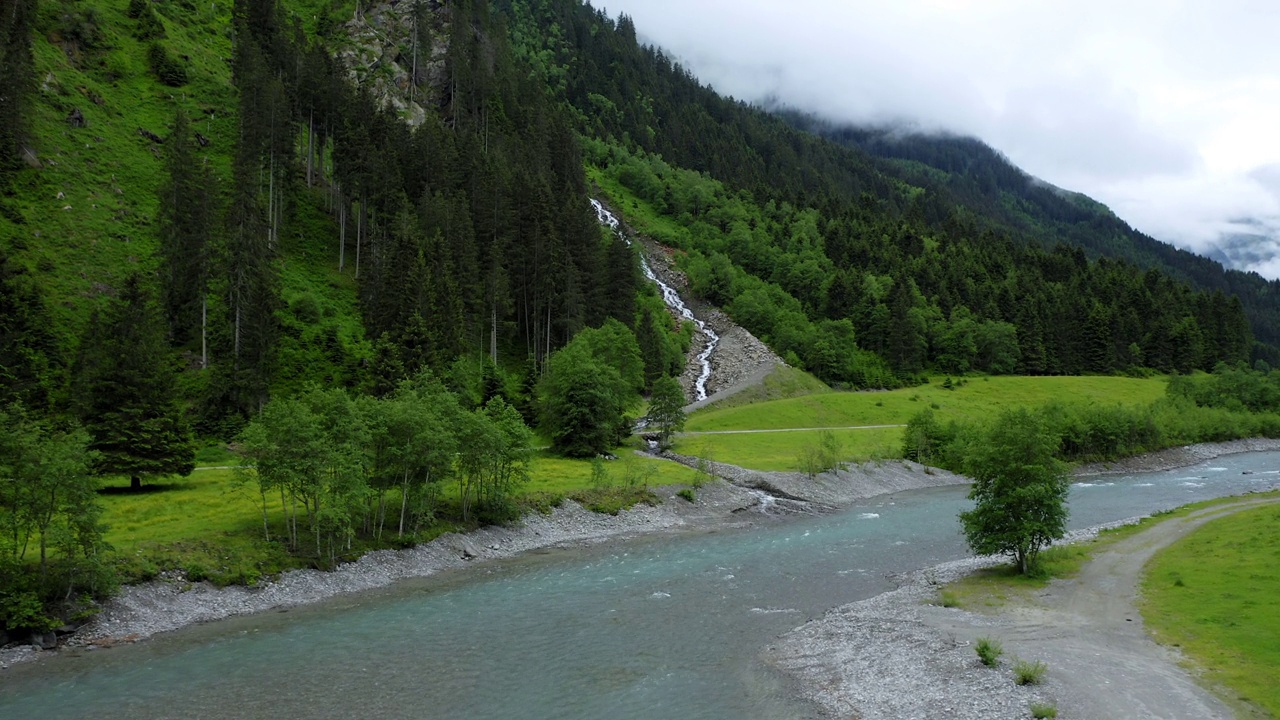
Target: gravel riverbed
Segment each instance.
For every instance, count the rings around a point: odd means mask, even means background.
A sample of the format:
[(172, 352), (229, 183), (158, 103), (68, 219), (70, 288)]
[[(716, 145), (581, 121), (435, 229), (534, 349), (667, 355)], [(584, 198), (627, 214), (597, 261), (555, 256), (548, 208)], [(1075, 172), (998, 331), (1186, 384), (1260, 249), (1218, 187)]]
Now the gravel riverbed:
[[(150, 582), (125, 588), (90, 622), (65, 639), (63, 645), (104, 647), (132, 642), (197, 623), (316, 602), (340, 594), (380, 588), (403, 578), (428, 576), (446, 569), (462, 568), (540, 548), (580, 546), (649, 533), (693, 531), (771, 521), (777, 514), (830, 512), (855, 501), (882, 494), (966, 482), (961, 476), (900, 461), (866, 464), (811, 479), (799, 473), (764, 473), (716, 463), (712, 469), (721, 479), (699, 488), (695, 504), (675, 496), (678, 487), (656, 489), (663, 502), (656, 506), (640, 505), (613, 516), (594, 513), (569, 500), (548, 514), (530, 514), (516, 527), (487, 527), (464, 535), (448, 534), (415, 548), (374, 552), (329, 572), (310, 570), (291, 571), (255, 587), (217, 587), (172, 574)], [(902, 576), (903, 588), (859, 604), (866, 609), (885, 608), (880, 625), (859, 630), (887, 641), (887, 627), (903, 627), (911, 620), (913, 598), (922, 598), (934, 585), (998, 561), (976, 557)], [(1186, 448), (1178, 458), (1191, 457), (1193, 462), (1234, 452), (1280, 449), (1280, 442), (1243, 441)], [(893, 640), (895, 652), (867, 651), (860, 662), (871, 662), (874, 655), (901, 656), (909, 647), (932, 647), (933, 663), (945, 662), (945, 639), (907, 634)], [(12, 644), (0, 650), (0, 668), (56, 652), (24, 644)], [(1160, 457), (1150, 469), (1178, 467), (1172, 459)], [(967, 658), (973, 651), (955, 647), (955, 661)], [(964, 691), (983, 695), (981, 684)], [(906, 675), (916, 672), (904, 663), (900, 668)]]

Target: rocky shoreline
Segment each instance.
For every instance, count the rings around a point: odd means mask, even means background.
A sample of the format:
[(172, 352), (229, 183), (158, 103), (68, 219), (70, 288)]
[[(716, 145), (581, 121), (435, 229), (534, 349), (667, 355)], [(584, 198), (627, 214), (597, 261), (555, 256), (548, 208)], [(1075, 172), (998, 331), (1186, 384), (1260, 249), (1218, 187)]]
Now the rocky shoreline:
[[(698, 490), (696, 504), (676, 496), (679, 486), (656, 489), (663, 502), (656, 506), (640, 505), (613, 516), (594, 513), (569, 500), (548, 514), (530, 514), (516, 527), (488, 527), (463, 535), (450, 533), (413, 549), (376, 551), (332, 571), (294, 570), (259, 586), (218, 588), (174, 574), (146, 583), (124, 588), (93, 620), (64, 639), (64, 646), (99, 648), (142, 640), (153, 635), (224, 618), (317, 602), (340, 594), (375, 589), (405, 578), (420, 577), (509, 557), (535, 549), (582, 546), (658, 532), (693, 532), (720, 527), (739, 527), (789, 514), (831, 512), (865, 498), (908, 490), (966, 483), (965, 477), (903, 461), (861, 464), (811, 478), (801, 473), (761, 472), (715, 462), (708, 469), (719, 478)], [(1184, 447), (1134, 460), (1124, 466), (1141, 470), (1107, 468), (1096, 472), (1132, 472), (1174, 468), (1231, 453), (1280, 449), (1280, 441), (1248, 440)], [(58, 651), (14, 644), (0, 650), (0, 668)], [(934, 581), (946, 573), (964, 574), (993, 561), (982, 558), (963, 560), (926, 571)], [(671, 460), (693, 465), (697, 459), (672, 455)], [(1090, 467), (1078, 474), (1097, 473)]]
[[(695, 504), (675, 495), (682, 486), (656, 488), (662, 502), (658, 506), (639, 505), (613, 516), (594, 513), (569, 500), (547, 515), (531, 513), (515, 527), (486, 527), (464, 535), (450, 533), (412, 549), (375, 551), (330, 572), (298, 569), (255, 587), (234, 586), (218, 588), (204, 582), (190, 582), (179, 572), (149, 582), (126, 587), (94, 619), (63, 640), (63, 647), (101, 648), (130, 643), (193, 624), (312, 603), (341, 594), (381, 588), (400, 579), (429, 576), (445, 570), (463, 568), (537, 549), (582, 546), (658, 532), (694, 532), (717, 528), (746, 526), (791, 514), (828, 512), (855, 500), (884, 493), (964, 482), (964, 478), (905, 462), (861, 465), (810, 480), (798, 473), (763, 473), (718, 463), (712, 472), (721, 478), (699, 488)], [(58, 651), (14, 643), (0, 651), (0, 668)]]

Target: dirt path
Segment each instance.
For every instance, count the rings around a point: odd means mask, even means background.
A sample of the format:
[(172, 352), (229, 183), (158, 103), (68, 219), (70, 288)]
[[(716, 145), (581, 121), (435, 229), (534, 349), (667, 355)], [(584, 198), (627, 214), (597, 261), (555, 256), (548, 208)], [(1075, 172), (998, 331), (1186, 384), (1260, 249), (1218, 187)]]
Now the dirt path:
[(1185, 517), (1165, 520), (1140, 533), (1118, 542), (1090, 560), (1075, 578), (1055, 581), (1031, 602), (1006, 608), (999, 613), (997, 627), (975, 624), (970, 613), (957, 613), (933, 607), (923, 615), (945, 631), (972, 641), (983, 634), (1000, 638), (1009, 654), (1031, 660), (1044, 659), (1062, 688), (1055, 693), (1064, 717), (1097, 718), (1232, 718), (1232, 710), (1197, 684), (1191, 674), (1179, 666), (1180, 654), (1149, 639), (1136, 606), (1137, 584), (1148, 561), (1158, 552), (1210, 521), (1250, 507), (1274, 503), (1276, 499), (1246, 499), (1202, 510)]
[[(1179, 654), (1148, 639), (1134, 604), (1143, 567), (1155, 553), (1209, 521), (1249, 507), (1280, 501), (1273, 498), (1244, 497), (1232, 502), (1159, 523), (1102, 551), (1071, 580), (1056, 581), (1030, 599), (1010, 601), (993, 613), (979, 613), (937, 605), (939, 585), (1004, 561), (991, 558), (970, 558), (911, 573), (898, 590), (838, 608), (782, 637), (763, 656), (797, 680), (802, 693), (838, 718), (909, 720), (946, 717), (952, 720), (1020, 719), (1028, 717), (1031, 702), (1054, 704), (1062, 720), (1111, 718), (1226, 719), (1234, 714), (1179, 665)], [(1014, 658), (1045, 662), (1049, 668), (1042, 685), (1016, 686), (1011, 668)], [(984, 636), (999, 640), (1005, 648), (1004, 662), (997, 670), (981, 666), (972, 647)]]

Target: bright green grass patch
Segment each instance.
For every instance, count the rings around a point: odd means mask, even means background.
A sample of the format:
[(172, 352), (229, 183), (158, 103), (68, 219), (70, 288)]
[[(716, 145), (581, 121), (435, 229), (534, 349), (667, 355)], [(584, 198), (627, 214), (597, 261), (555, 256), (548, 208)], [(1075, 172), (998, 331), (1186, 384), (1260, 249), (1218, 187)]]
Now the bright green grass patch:
[[(128, 484), (110, 484), (100, 498), (107, 527), (106, 540), (116, 549), (125, 581), (147, 580), (162, 570), (184, 569), (191, 580), (210, 580), (217, 584), (252, 584), (262, 577), (309, 564), (301, 559), (290, 557), (283, 546), (263, 539), (261, 507), (249, 488), (235, 488), (231, 470), (201, 470), (189, 478), (147, 485), (141, 493), (117, 492)], [(273, 525), (279, 525), (279, 509), (269, 514)]]
[[(530, 468), (530, 481), (519, 489), (520, 494), (547, 493), (566, 497), (578, 492), (592, 489), (592, 464), (590, 460), (570, 459), (559, 457), (547, 452), (541, 452), (534, 458)], [(625, 447), (615, 450), (618, 459), (603, 462), (612, 484), (644, 484), (655, 486), (692, 483), (696, 475), (695, 469), (673, 462), (652, 457), (636, 455), (630, 448)]]
[(997, 376), (986, 378), (970, 378), (963, 386), (946, 390), (938, 377), (928, 385), (885, 392), (834, 392), (726, 408), (715, 407), (691, 414), (686, 425), (686, 431), (832, 427), (907, 423), (911, 417), (926, 407), (933, 407), (939, 421), (957, 420), (983, 422), (993, 419), (1003, 410), (1022, 407), (1037, 407), (1054, 400), (1065, 404), (1146, 405), (1164, 396), (1166, 383), (1163, 378), (1147, 379), (1104, 376), (1067, 377), (1035, 377)]
[[(804, 448), (819, 445), (821, 430), (810, 431), (743, 433), (716, 435), (686, 435), (678, 437), (674, 447), (675, 452), (759, 470), (795, 471), (800, 469), (800, 454)], [(853, 462), (900, 457), (903, 429), (898, 427), (854, 430), (830, 430), (840, 443), (842, 461)]]
[(1275, 717), (1280, 715), (1280, 621), (1275, 602), (1280, 593), (1280, 507), (1272, 506), (1244, 510), (1212, 521), (1156, 555), (1147, 568), (1142, 584), (1142, 609), (1146, 625), (1160, 641), (1178, 646), (1205, 670), (1209, 679), (1230, 689), (1228, 700), (1254, 704)]

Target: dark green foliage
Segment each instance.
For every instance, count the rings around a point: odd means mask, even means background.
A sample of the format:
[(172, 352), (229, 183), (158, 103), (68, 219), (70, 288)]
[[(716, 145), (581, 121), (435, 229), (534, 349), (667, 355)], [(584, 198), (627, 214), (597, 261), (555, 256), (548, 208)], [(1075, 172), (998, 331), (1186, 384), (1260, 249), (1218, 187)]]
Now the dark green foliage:
[(60, 428), (50, 422), (33, 419), (18, 403), (0, 408), (0, 502), (0, 627), (46, 631), (64, 623), (60, 618), (69, 601), (84, 593), (101, 598), (114, 589), (115, 580), (107, 559), (94, 478), (89, 473), (90, 452), (85, 448), (89, 438), (78, 428)]
[(943, 456), (956, 433), (954, 424), (944, 427), (936, 418), (931, 408), (924, 408), (910, 419), (904, 432), (902, 454), (903, 458), (927, 465), (939, 465), (943, 460)]
[(11, 261), (0, 246), (0, 407), (18, 400), (34, 411), (47, 411), (63, 375), (63, 364), (48, 311), (42, 296), (30, 277)]
[(1169, 397), (1187, 399), (1199, 406), (1272, 413), (1280, 411), (1280, 371), (1270, 370), (1253, 370), (1240, 366), (1231, 366), (1223, 363), (1216, 366), (1212, 375), (1178, 376), (1171, 378), (1167, 390)]
[[(1138, 362), (1163, 370), (1210, 367), (1215, 361), (1243, 359), (1251, 343), (1242, 305), (1219, 295), (1195, 291), (1159, 273), (1107, 258), (1091, 263), (1083, 250), (1033, 239), (1023, 226), (1007, 223), (999, 213), (981, 214), (924, 175), (804, 132), (767, 113), (715, 95), (659, 50), (637, 44), (630, 21), (568, 0), (530, 0), (499, 3), (509, 14), (520, 49), (551, 89), (561, 87), (586, 137), (587, 160), (623, 194), (612, 199), (625, 208), (628, 196), (646, 204), (641, 213), (665, 219), (650, 230), (658, 241), (690, 251), (686, 268), (694, 291), (819, 377), (838, 384), (890, 387), (912, 382), (924, 367), (948, 371), (1063, 373), (1126, 371)], [(1077, 243), (1076, 233), (1104, 235), (1123, 224), (1112, 219), (1097, 229), (1085, 221), (1099, 212), (1041, 189), (1025, 193), (1046, 200), (1041, 211), (1078, 224), (1060, 240)], [(979, 186), (1027, 187), (1027, 177), (1006, 165), (1007, 173), (981, 173)], [(851, 320), (849, 332), (818, 322)], [(1226, 290), (1221, 282), (1201, 286)]]
[(186, 115), (180, 111), (175, 118), (174, 127), (165, 144), (167, 181), (159, 191), (158, 232), (163, 300), (171, 338), (176, 345), (186, 345), (201, 335), (206, 322), (206, 305), (218, 211), (216, 203), (218, 193), (215, 179), (204, 158), (199, 157)]
[[(130, 16), (135, 18), (137, 22), (134, 33), (135, 37), (140, 40), (153, 40), (165, 37), (164, 27), (158, 16), (148, 3), (144, 3), (136, 16), (132, 14), (135, 8), (135, 3), (131, 2), (129, 9)], [(156, 72), (153, 60), (153, 72)]]
[(165, 85), (172, 87), (180, 87), (186, 84), (188, 80), (186, 68), (179, 60), (170, 55), (160, 42), (152, 42), (148, 47), (147, 56), (149, 68), (159, 81)]
[(657, 434), (658, 450), (665, 450), (670, 447), (674, 434), (683, 430), (686, 418), (683, 408), (685, 404), (685, 396), (679, 381), (669, 376), (663, 376), (654, 382), (647, 416), (647, 427)]
[(588, 457), (605, 453), (612, 449), (620, 439), (620, 427), (626, 407), (624, 396), (626, 386), (616, 369), (603, 364), (593, 356), (585, 343), (572, 342), (552, 356), (540, 388), (543, 419), (555, 451), (570, 457)]
[(549, 433), (555, 451), (571, 457), (587, 457), (607, 453), (630, 433), (629, 421), (623, 414), (638, 402), (643, 384), (643, 362), (634, 334), (618, 321), (610, 319), (602, 327), (583, 330), (567, 345), (552, 356), (539, 388), (544, 426)]
[(194, 467), (194, 446), (188, 425), (176, 402), (175, 377), (161, 317), (136, 273), (127, 278), (118, 297), (110, 301), (103, 312), (94, 316), (81, 344), (76, 373), (78, 412), (92, 439), (89, 447), (97, 454), (92, 466), (98, 474), (130, 476), (134, 488), (140, 487), (141, 479), (166, 475), (188, 476)]
[(975, 553), (1010, 555), (1021, 574), (1033, 572), (1040, 550), (1065, 534), (1067, 514), (1066, 499), (1069, 483), (1065, 467), (1055, 456), (1059, 439), (1025, 409), (1002, 414), (992, 429), (968, 453), (965, 470), (975, 480), (968, 497), (976, 502), (974, 509), (960, 513), (960, 518), (968, 544)]
[(19, 166), (21, 153), (29, 127), (29, 101), (36, 82), (31, 42), (37, 4), (36, 0), (11, 0), (0, 13), (0, 67), (5, 68), (0, 74), (0, 190), (4, 189), (6, 176)]

